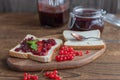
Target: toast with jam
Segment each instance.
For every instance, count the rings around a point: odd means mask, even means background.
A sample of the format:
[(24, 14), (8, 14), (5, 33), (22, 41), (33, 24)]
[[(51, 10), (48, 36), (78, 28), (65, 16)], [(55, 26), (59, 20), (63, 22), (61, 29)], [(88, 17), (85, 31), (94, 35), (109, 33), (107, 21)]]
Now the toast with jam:
[(22, 58), (28, 58), (36, 61), (43, 62), (49, 62), (51, 61), (53, 56), (56, 54), (57, 50), (59, 50), (60, 46), (64, 43), (63, 42), (61, 39), (51, 38), (38, 38), (32, 35), (28, 34), (18, 45), (9, 51), (9, 55), (13, 57)]

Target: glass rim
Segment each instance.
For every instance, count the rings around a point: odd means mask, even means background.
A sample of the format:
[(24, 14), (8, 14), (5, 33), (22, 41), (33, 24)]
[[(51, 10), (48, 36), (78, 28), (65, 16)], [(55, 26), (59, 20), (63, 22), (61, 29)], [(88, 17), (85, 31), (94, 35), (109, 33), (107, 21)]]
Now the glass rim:
[[(104, 11), (103, 9), (93, 8), (91, 6), (90, 8), (87, 8), (87, 7), (77, 6), (73, 8), (73, 14), (78, 17), (84, 17), (79, 15), (77, 15), (77, 12), (80, 12), (81, 14), (83, 14), (82, 12), (83, 12), (83, 10), (92, 10), (93, 12), (86, 12), (86, 13), (84, 13), (84, 14), (92, 14), (92, 15), (96, 15), (98, 17), (97, 15), (101, 15), (101, 17)], [(85, 16), (84, 16), (85, 17)], [(92, 17), (93, 17), (93, 16)]]

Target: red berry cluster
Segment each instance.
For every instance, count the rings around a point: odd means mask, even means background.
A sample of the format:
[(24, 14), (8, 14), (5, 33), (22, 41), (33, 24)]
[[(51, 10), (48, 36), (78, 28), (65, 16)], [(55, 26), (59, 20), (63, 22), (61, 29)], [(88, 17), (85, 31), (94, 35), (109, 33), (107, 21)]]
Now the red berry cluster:
[(38, 76), (37, 75), (33, 75), (26, 73), (24, 73), (24, 77), (23, 80), (38, 80)]
[(73, 60), (75, 56), (82, 56), (82, 51), (77, 51), (75, 50), (71, 47), (64, 46), (60, 48), (59, 55), (56, 56), (56, 61), (62, 61)]
[[(61, 61), (73, 60), (75, 56), (83, 56), (83, 52), (81, 51), (77, 51), (75, 50), (71, 47), (63, 46), (62, 48), (61, 46), (59, 53), (56, 57), (56, 61), (60, 62)], [(87, 54), (90, 52), (87, 50), (86, 53)]]
[(50, 79), (57, 80), (61, 80), (61, 78), (58, 74), (58, 71), (57, 70), (53, 70), (55, 71), (47, 72), (46, 71), (45, 76)]

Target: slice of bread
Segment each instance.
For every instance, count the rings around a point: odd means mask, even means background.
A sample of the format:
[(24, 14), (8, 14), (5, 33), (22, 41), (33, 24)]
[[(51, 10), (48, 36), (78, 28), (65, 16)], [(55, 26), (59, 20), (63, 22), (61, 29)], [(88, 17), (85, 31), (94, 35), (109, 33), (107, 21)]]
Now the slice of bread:
[(84, 31), (76, 31), (66, 30), (63, 32), (63, 36), (65, 40), (75, 40), (75, 39), (71, 34), (71, 33), (75, 33), (79, 35), (81, 35), (87, 37), (95, 37), (100, 38), (100, 31), (98, 30)]
[(92, 38), (81, 41), (76, 40), (71, 34), (71, 33), (75, 33), (79, 35), (81, 35), (87, 37), (95, 37), (100, 38), (100, 31), (98, 30), (85, 31), (79, 32), (81, 31), (77, 31), (65, 30), (63, 33), (64, 38), (66, 41), (64, 44), (64, 45), (73, 47), (75, 49), (94, 49), (92, 50), (96, 49), (100, 49), (104, 48), (105, 44), (103, 41), (104, 40), (97, 40)]
[[(53, 39), (56, 41), (56, 45), (52, 46), (50, 50), (48, 51), (46, 56), (39, 56), (35, 55), (30, 52), (25, 53), (21, 51), (18, 52), (14, 50), (20, 46), (20, 44), (19, 44), (15, 47), (9, 51), (9, 55), (13, 57), (22, 58), (28, 58), (36, 61), (43, 62), (50, 62), (51, 61), (53, 56), (54, 56), (56, 52), (60, 47), (63, 43), (64, 42), (60, 39), (52, 38)], [(43, 40), (47, 40), (50, 38), (36, 38), (35, 36), (28, 34), (23, 40), (27, 38), (33, 37), (34, 39), (38, 39), (39, 41)]]

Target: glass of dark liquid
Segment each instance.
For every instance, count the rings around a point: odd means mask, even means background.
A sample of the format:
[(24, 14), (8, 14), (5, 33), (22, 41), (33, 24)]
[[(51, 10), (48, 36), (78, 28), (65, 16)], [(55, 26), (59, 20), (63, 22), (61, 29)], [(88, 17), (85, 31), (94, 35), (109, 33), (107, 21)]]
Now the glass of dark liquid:
[(38, 9), (40, 22), (42, 26), (49, 28), (57, 27), (62, 26), (65, 22), (66, 24), (69, 18), (69, 0), (38, 0)]
[(72, 10), (74, 11), (70, 13), (69, 28), (69, 29), (77, 31), (83, 31), (94, 30), (99, 29), (101, 33), (102, 33), (102, 32), (104, 28), (104, 24), (103, 15), (107, 12), (102, 10), (102, 9), (87, 8), (84, 8), (79, 6), (77, 7), (76, 7)]

